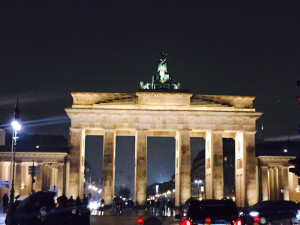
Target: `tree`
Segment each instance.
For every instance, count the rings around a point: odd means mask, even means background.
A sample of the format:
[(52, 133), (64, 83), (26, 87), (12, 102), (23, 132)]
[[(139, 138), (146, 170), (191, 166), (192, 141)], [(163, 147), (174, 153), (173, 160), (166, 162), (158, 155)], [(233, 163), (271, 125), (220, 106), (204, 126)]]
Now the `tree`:
[(128, 187), (120, 186), (119, 188), (118, 195), (123, 197), (128, 198), (131, 196), (131, 192), (129, 188)]

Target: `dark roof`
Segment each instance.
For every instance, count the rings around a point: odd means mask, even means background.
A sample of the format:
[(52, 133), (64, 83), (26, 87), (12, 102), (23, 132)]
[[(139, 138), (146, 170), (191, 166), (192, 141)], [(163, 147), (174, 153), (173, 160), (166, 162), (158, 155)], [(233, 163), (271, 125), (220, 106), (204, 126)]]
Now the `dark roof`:
[[(34, 151), (43, 152), (68, 152), (69, 148), (68, 144), (68, 140), (63, 136), (57, 135), (34, 135), (20, 134), (19, 138), (17, 142), (17, 151), (20, 152), (30, 152)], [(11, 144), (12, 138), (11, 134), (6, 134), (6, 139), (5, 146), (0, 146), (0, 151), (4, 152), (7, 151), (11, 151)]]
[[(288, 140), (286, 141), (257, 141), (256, 146), (256, 155), (259, 156), (299, 156), (300, 154), (300, 141), (292, 141)], [(284, 149), (287, 149), (287, 152), (284, 152)]]

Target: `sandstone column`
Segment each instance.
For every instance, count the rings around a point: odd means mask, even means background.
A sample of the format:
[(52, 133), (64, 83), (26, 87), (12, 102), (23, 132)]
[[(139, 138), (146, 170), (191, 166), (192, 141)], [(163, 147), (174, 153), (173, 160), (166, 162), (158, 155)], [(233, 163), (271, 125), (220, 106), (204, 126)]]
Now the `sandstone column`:
[(190, 155), (190, 131), (185, 131), (181, 130), (176, 132), (176, 145), (175, 160), (176, 158), (175, 165), (175, 204), (176, 206), (180, 206), (184, 204), (187, 199), (191, 197), (191, 181), (190, 172), (191, 168)]
[(48, 190), (47, 187), (47, 164), (43, 164), (41, 167), (42, 179), (42, 190), (44, 191)]
[(274, 189), (275, 185), (274, 172), (274, 168), (272, 167), (269, 168), (270, 184), (270, 200), (275, 200), (275, 193)]
[(223, 163), (223, 151), (222, 132), (208, 131), (206, 132), (205, 141), (205, 179), (206, 199), (222, 199), (224, 196), (224, 186)]
[(58, 196), (61, 196), (63, 194), (63, 190), (64, 174), (64, 166), (62, 165), (58, 165), (56, 170), (57, 174), (57, 182), (58, 192)]
[(275, 185), (274, 189), (275, 193), (274, 192), (275, 196), (275, 200), (279, 200), (279, 192), (280, 194), (279, 183), (278, 168), (279, 167), (275, 167), (274, 170)]
[(251, 206), (258, 201), (257, 178), (257, 174), (256, 169), (257, 165), (257, 161), (255, 153), (255, 132), (246, 132), (240, 131), (236, 133), (235, 139), (236, 141), (235, 157), (236, 161), (236, 176), (235, 180), (236, 186), (236, 202), (238, 207), (242, 207)]
[(66, 196), (70, 197), (69, 190), (69, 185), (70, 169), (70, 162), (69, 158), (67, 158), (66, 163), (65, 178), (65, 194), (64, 192), (65, 196)]
[(288, 178), (289, 172), (288, 167), (283, 167), (282, 170), (282, 183), (284, 190), (284, 197), (283, 197), (284, 199), (282, 200), (289, 200), (289, 187)]
[(269, 200), (269, 195), (268, 178), (268, 167), (266, 166), (261, 166), (261, 182), (262, 196), (262, 200), (265, 201)]
[(36, 187), (35, 191), (40, 191), (42, 190), (42, 186), (43, 174), (42, 172), (43, 164), (39, 163), (37, 164), (38, 166), (38, 172), (37, 170), (35, 181), (36, 179)]
[(84, 170), (84, 166), (85, 142), (85, 129), (70, 128), (70, 139), (69, 137), (71, 147), (70, 150), (70, 167), (69, 188), (69, 195), (72, 195), (75, 199), (78, 195), (82, 200), (83, 194)]
[(280, 166), (278, 168), (278, 200), (284, 200), (284, 192), (281, 191), (284, 191), (284, 184), (282, 183), (283, 177), (283, 168), (284, 167)]
[(15, 196), (20, 195), (21, 185), (21, 175), (22, 163), (16, 163), (15, 174)]
[(115, 158), (116, 138), (116, 134), (115, 130), (106, 130), (104, 131), (103, 144), (103, 185), (104, 183), (103, 190), (103, 196), (104, 200), (107, 205), (111, 204), (111, 202), (114, 196), (115, 176)]
[(134, 193), (135, 191), (134, 197), (137, 206), (141, 206), (146, 205), (146, 201), (147, 181), (147, 131), (143, 130), (137, 130), (135, 134), (135, 186)]

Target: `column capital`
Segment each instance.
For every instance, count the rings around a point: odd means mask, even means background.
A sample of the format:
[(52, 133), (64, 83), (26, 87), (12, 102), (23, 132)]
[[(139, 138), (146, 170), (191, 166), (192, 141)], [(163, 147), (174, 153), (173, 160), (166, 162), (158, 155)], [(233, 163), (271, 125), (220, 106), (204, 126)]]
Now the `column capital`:
[(241, 133), (249, 135), (255, 135), (257, 131), (251, 131), (239, 130), (235, 132), (236, 134), (236, 135)]
[(84, 129), (82, 128), (78, 128), (70, 127), (70, 131), (75, 132), (80, 132)]
[(106, 133), (110, 133), (111, 132), (116, 133), (116, 130), (114, 129), (103, 129), (103, 132)]
[(135, 129), (135, 132), (148, 132), (150, 130), (146, 129)]

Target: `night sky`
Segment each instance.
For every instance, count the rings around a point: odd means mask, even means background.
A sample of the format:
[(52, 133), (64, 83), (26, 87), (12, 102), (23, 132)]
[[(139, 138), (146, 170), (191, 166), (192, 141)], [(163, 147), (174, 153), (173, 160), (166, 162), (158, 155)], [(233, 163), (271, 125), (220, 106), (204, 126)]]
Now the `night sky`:
[[(182, 88), (191, 90), (192, 94), (247, 95), (256, 96), (255, 104), (256, 110), (264, 113), (262, 118), (257, 121), (258, 128), (264, 125), (264, 134), (259, 131), (257, 135), (268, 137), (298, 134), (297, 128), (300, 121), (300, 108), (293, 97), (300, 94), (300, 87), (295, 86), (300, 77), (300, 1), (222, 1), (153, 1), (99, 1), (2, 1), (0, 7), (0, 85), (0, 122), (4, 127), (11, 119), (16, 98), (20, 99), (21, 119), (26, 125), (22, 131), (31, 134), (60, 134), (68, 136), (68, 122), (65, 118), (64, 108), (72, 106), (71, 91), (101, 92), (135, 92), (139, 87), (139, 81), (149, 81), (156, 70), (157, 62), (162, 51), (168, 52), (168, 71), (175, 80), (181, 82)], [(166, 165), (164, 174), (154, 176), (151, 171), (147, 181), (166, 181), (174, 172), (174, 139), (148, 138), (149, 163), (156, 158), (158, 146), (165, 149), (166, 153), (162, 155)], [(120, 137), (117, 141), (117, 153), (132, 156), (128, 161), (133, 161), (133, 154), (123, 154), (134, 150), (134, 139)], [(87, 155), (101, 154), (101, 137), (88, 138)], [(124, 184), (129, 175), (123, 173), (125, 163), (117, 155), (117, 177), (121, 176)], [(197, 141), (192, 145), (199, 149), (202, 143)], [(120, 146), (125, 146), (123, 151)]]

